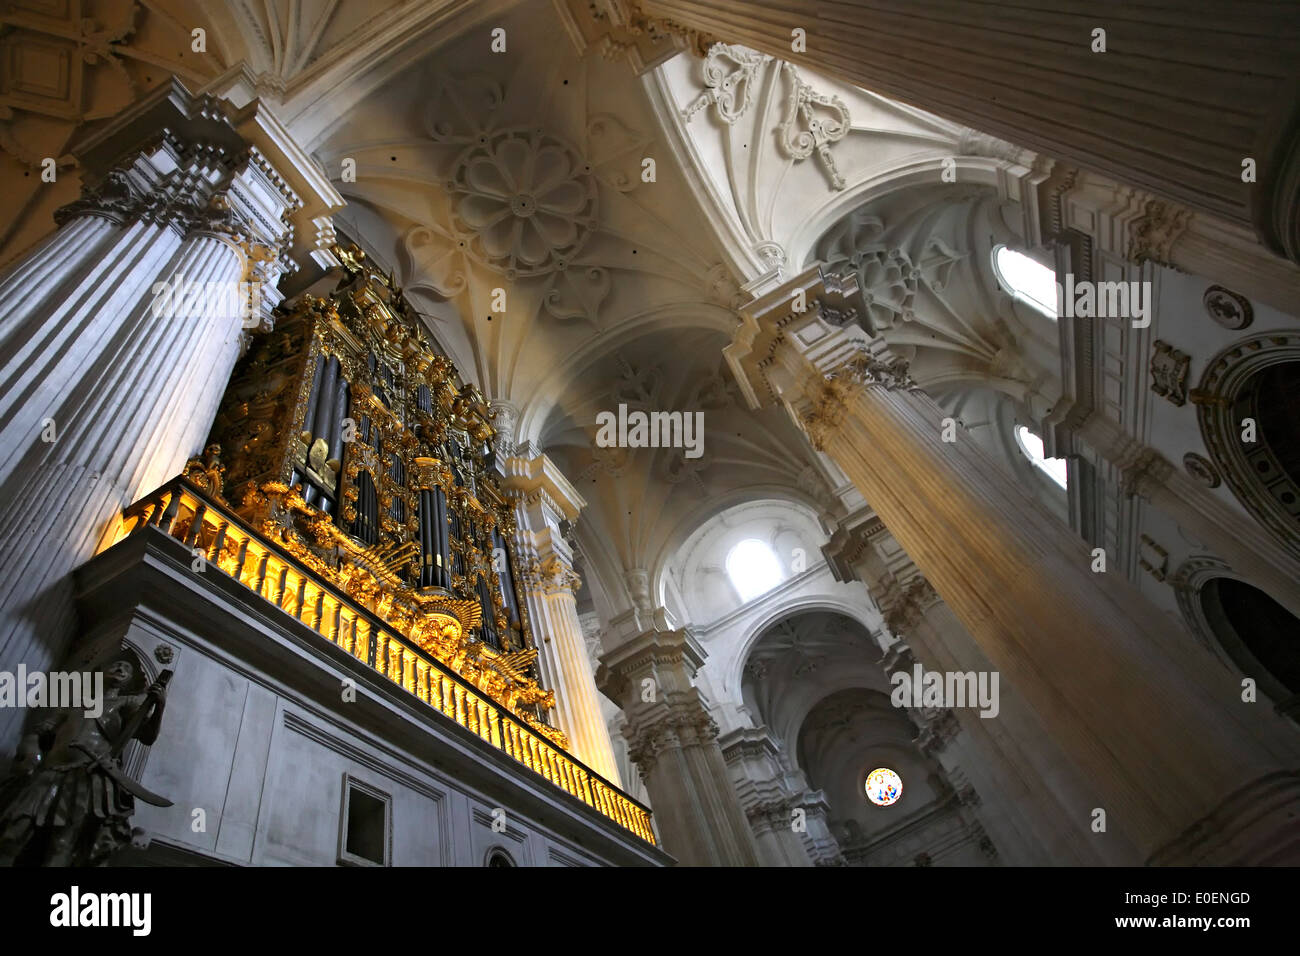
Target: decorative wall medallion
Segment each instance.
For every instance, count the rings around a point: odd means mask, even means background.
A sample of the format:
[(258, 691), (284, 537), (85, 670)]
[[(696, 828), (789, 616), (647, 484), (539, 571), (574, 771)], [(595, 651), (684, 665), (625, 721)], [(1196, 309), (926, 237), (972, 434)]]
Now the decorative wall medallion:
[(1182, 352), (1162, 341), (1156, 341), (1150, 365), (1152, 379), (1151, 390), (1177, 406), (1185, 404), (1187, 397), (1187, 377), (1190, 364), (1190, 355)]
[(819, 94), (800, 78), (792, 65), (786, 62), (783, 66), (790, 85), (786, 114), (778, 126), (779, 141), (786, 154), (796, 160), (802, 160), (816, 152), (836, 191), (845, 188), (846, 182), (836, 167), (830, 147), (846, 135), (850, 127), (850, 117), (847, 107), (839, 97)]
[(885, 768), (876, 768), (867, 777), (865, 787), (867, 797), (873, 804), (883, 807), (891, 806), (901, 798), (903, 787), (901, 779), (893, 770)]
[(453, 228), (461, 235), (466, 255), (505, 274), (508, 279), (549, 273), (566, 266), (582, 247), (597, 224), (597, 190), (592, 168), (565, 144), (537, 129), (515, 128), (482, 135), (457, 160), (447, 188), (454, 197)]
[(165, 644), (159, 644), (154, 650), (154, 658), (161, 664), (167, 665), (173, 661), (175, 654), (175, 650), (171, 645)]
[(752, 100), (754, 80), (761, 67), (771, 59), (768, 55), (724, 43), (716, 43), (709, 50), (703, 65), (705, 88), (682, 114), (687, 121), (711, 103), (716, 106), (718, 116), (725, 123), (734, 124), (748, 108)]
[(1221, 482), (1220, 476), (1210, 461), (1201, 455), (1189, 452), (1183, 456), (1184, 468), (1191, 477), (1199, 483), (1209, 488), (1217, 488)]
[(1247, 299), (1221, 286), (1211, 285), (1204, 294), (1203, 303), (1211, 318), (1218, 324), (1228, 329), (1239, 330), (1248, 327), (1253, 321), (1253, 308)]

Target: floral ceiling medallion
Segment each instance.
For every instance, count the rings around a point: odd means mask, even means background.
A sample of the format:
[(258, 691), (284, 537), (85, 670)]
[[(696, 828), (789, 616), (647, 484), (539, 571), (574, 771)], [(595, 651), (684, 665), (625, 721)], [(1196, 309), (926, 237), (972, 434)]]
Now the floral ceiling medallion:
[(457, 158), (447, 188), (453, 197), (452, 226), (466, 255), (512, 279), (546, 274), (567, 268), (597, 225), (597, 189), (592, 167), (564, 143), (536, 128), (515, 128), (482, 134)]

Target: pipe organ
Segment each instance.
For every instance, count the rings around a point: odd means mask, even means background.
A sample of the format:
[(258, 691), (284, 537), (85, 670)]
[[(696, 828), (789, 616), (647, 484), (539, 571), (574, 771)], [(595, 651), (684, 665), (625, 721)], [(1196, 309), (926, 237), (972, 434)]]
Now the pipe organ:
[(499, 486), (494, 468), (493, 433), (483, 397), (433, 345), (393, 279), (372, 268), (360, 250), (334, 248), (341, 263), (334, 288), (323, 296), (306, 293), (281, 308), (273, 331), (257, 334), (234, 372), (209, 440), (209, 455), (221, 454), (221, 490), (239, 515), (403, 631), (408, 637), (563, 746), (564, 734), (545, 723), (544, 714), (554, 703), (553, 693), (539, 687), (534, 646), (513, 548), (514, 515)]

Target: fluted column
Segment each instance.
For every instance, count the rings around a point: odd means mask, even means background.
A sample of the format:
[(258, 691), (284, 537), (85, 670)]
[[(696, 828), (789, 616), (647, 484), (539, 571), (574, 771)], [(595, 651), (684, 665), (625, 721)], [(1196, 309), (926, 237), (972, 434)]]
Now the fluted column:
[[(1082, 865), (1133, 860), (1136, 851), (1123, 840), (1088, 837), (1068, 822), (1089, 809), (1082, 777), (1014, 687), (999, 673), (997, 715), (983, 717), (976, 709), (962, 708), (913, 715), (923, 728), (917, 742), (921, 749), (938, 760), (997, 849), (1002, 860), (1011, 865)], [(996, 669), (876, 516), (868, 513), (853, 525), (836, 532), (827, 549), (832, 568), (841, 580), (859, 579), (867, 585), (898, 642), (891, 646), (880, 663), (888, 675), (902, 670), (911, 677), (918, 662), (925, 672), (990, 673)]]
[[(1293, 261), (1300, 261), (1300, 148), (1295, 91), (1300, 68), (1300, 41), (1290, 0), (1226, 4), (1134, 4), (1125, 0), (1055, 0), (1001, 5), (971, 0), (929, 0), (921, 10), (912, 0), (624, 0), (635, 14), (656, 22), (659, 30), (701, 34), (754, 48), (1021, 145), (1256, 230), (1267, 245)], [(1255, 161), (1258, 181), (1243, 182), (1243, 159)], [(1105, 53), (1097, 50), (1097, 29), (1105, 31)], [(796, 48), (794, 30), (803, 30), (802, 49)]]
[[(1300, 842), (1292, 843), (1275, 812), (1281, 800), (1300, 798), (1300, 740), (1281, 718), (1243, 700), (1237, 682), (1118, 573), (1092, 571), (1095, 559), (1086, 543), (1025, 490), (1008, 482), (997, 466), (968, 436), (942, 441), (943, 411), (912, 383), (903, 364), (857, 326), (835, 327), (820, 318), (820, 307), (796, 314), (789, 304), (796, 288), (805, 288), (810, 302), (852, 308), (841, 296), (826, 290), (815, 267), (748, 308), (727, 355), (752, 405), (778, 398), (814, 441), (843, 469), (989, 659), (1026, 701), (1087, 780), (1108, 822), (1149, 859), (1231, 800), (1243, 831), (1219, 847), (1221, 861), (1252, 862), (1271, 839), (1271, 850), (1300, 860)], [(1091, 814), (1068, 821), (1087, 833)], [(1242, 788), (1225, 800), (1225, 780)]]
[(573, 568), (571, 550), (560, 529), (561, 521), (574, 521), (585, 502), (545, 454), (531, 457), (513, 457), (503, 462), (505, 492), (515, 501), (520, 580), (525, 590), (526, 607), (545, 679), (555, 695), (559, 727), (568, 735), (574, 756), (613, 783), (622, 786), (576, 605), (576, 590), (581, 584)]
[[(0, 277), (5, 313), (0, 318), (0, 660), (0, 668), (48, 669), (65, 651), (75, 625), (69, 572), (110, 536), (122, 507), (183, 469), (184, 461), (201, 448), (239, 351), (243, 328), (268, 321), (282, 273), (294, 267), (288, 253), (298, 212), (330, 209), (341, 203), (334, 191), (318, 192), (294, 168), (311, 164), (254, 105), (241, 110), (173, 84), (164, 86), (74, 147), (87, 183), (82, 198), (58, 212), (59, 229)], [(0, 747), (15, 734), (23, 712), (9, 709), (0, 715)]]
[(628, 723), (625, 732), (631, 758), (638, 766), (654, 808), (655, 818), (666, 850), (685, 866), (755, 866), (760, 860), (744, 811), (729, 778), (718, 740), (718, 730), (693, 680), (706, 655), (689, 631), (651, 629), (603, 654), (598, 677), (603, 688), (618, 702)]

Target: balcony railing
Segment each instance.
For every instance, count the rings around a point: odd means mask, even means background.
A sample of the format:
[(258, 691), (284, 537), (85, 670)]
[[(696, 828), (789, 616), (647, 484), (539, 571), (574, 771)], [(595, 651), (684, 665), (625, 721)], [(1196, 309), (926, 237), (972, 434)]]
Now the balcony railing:
[(245, 527), (237, 516), (179, 477), (123, 511), (126, 535), (153, 526), (174, 538), (208, 563), (367, 665), (445, 717), (477, 734), (485, 741), (650, 844), (654, 844), (649, 810), (535, 731), (523, 721), (419, 647), (412, 644), (381, 619), (273, 543)]

